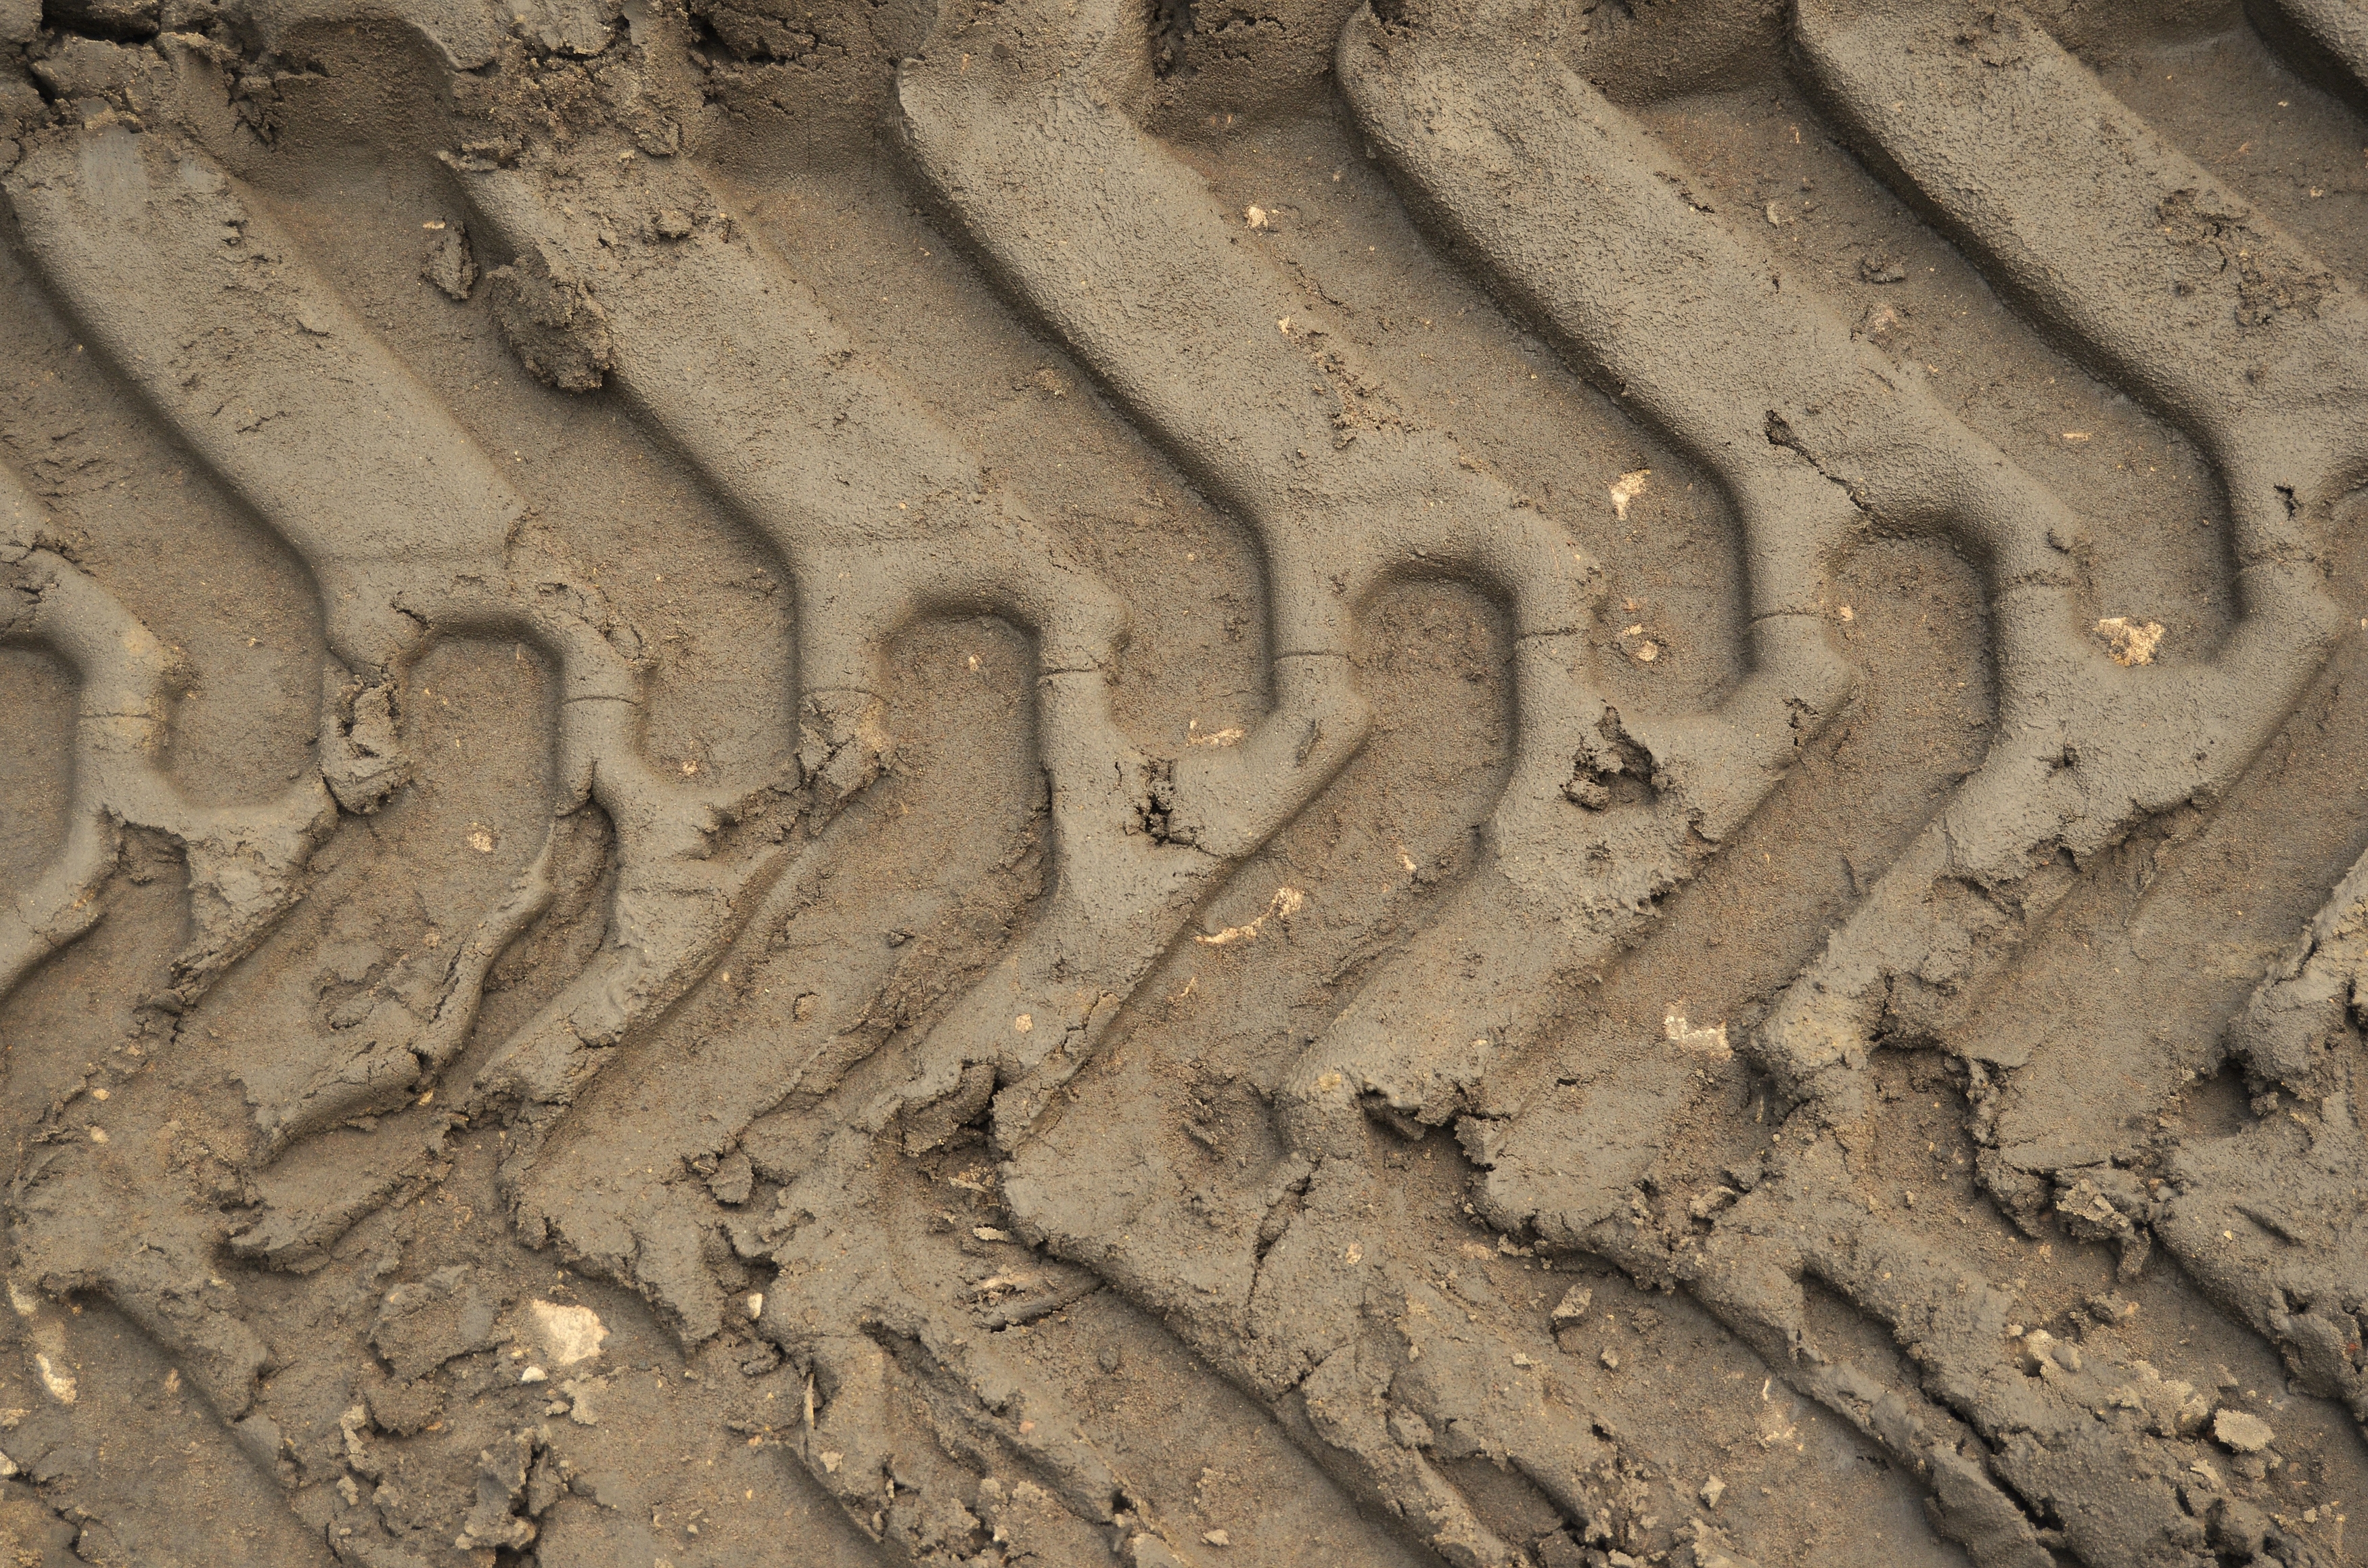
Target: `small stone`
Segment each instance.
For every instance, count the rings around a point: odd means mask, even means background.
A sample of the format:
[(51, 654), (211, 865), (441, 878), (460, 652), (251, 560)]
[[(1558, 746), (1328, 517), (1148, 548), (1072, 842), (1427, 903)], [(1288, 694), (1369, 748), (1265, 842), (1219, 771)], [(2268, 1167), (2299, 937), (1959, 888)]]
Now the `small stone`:
[(1208, 1545), (1222, 1548), (1229, 1547), (1231, 1543), (1228, 1532), (1221, 1528), (1205, 1532), (1201, 1539)]
[(1617, 1369), (1620, 1364), (1618, 1356), (1608, 1346), (1600, 1351), (1599, 1358), (1601, 1365), (1608, 1369)]
[(980, 1226), (973, 1228), (973, 1235), (979, 1241), (992, 1243), (1008, 1242), (1011, 1238), (1008, 1232), (995, 1227)]
[(2213, 1431), (2216, 1439), (2232, 1451), (2242, 1454), (2257, 1453), (2269, 1446), (2273, 1439), (2273, 1433), (2265, 1422), (2249, 1413), (2233, 1408), (2224, 1407), (2214, 1417)]
[(1559, 1302), (1550, 1312), (1550, 1322), (1557, 1328), (1582, 1321), (1591, 1306), (1592, 1293), (1590, 1289), (1575, 1286), (1567, 1290)]
[(1713, 1474), (1708, 1478), (1700, 1490), (1700, 1494), (1706, 1508), (1715, 1509), (1719, 1500), (1726, 1487), (1722, 1479)]
[(1123, 1356), (1117, 1345), (1105, 1345), (1098, 1353), (1097, 1361), (1101, 1370), (1108, 1375), (1115, 1375), (1123, 1365)]
[(678, 240), (688, 237), (693, 231), (693, 222), (690, 217), (677, 209), (662, 209), (657, 214), (655, 222), (655, 231), (663, 239)]
[(544, 1369), (539, 1366), (529, 1366), (520, 1372), (518, 1381), (522, 1384), (539, 1383), (547, 1381), (548, 1374)]
[(741, 1303), (746, 1318), (753, 1323), (758, 1321), (761, 1317), (765, 1302), (765, 1295), (761, 1292), (750, 1291), (744, 1297)]

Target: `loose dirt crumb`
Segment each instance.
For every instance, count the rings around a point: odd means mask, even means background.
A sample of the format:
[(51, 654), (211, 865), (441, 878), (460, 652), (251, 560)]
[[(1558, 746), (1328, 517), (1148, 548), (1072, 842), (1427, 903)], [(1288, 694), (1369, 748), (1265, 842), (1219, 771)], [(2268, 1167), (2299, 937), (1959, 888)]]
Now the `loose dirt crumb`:
[(1649, 468), (1624, 472), (1608, 488), (1617, 519), (1625, 521), (1632, 502), (1646, 488), (1651, 473)]
[(63, 1369), (47, 1353), (36, 1353), (34, 1359), (37, 1372), (45, 1389), (60, 1403), (69, 1405), (75, 1403), (78, 1397), (78, 1383), (73, 1373)]
[(1213, 935), (1197, 935), (1194, 941), (1207, 946), (1226, 946), (1236, 942), (1255, 939), (1267, 920), (1278, 916), (1286, 918), (1297, 913), (1305, 904), (1305, 894), (1300, 890), (1287, 886), (1278, 887), (1266, 911), (1245, 926), (1226, 927)]
[(2264, 1421), (2250, 1413), (2232, 1408), (2224, 1408), (2214, 1415), (2213, 1428), (2214, 1437), (2232, 1451), (2242, 1454), (2259, 1453), (2273, 1441), (2273, 1431)]
[(2095, 626), (2095, 632), (2107, 642), (2109, 653), (2116, 664), (2128, 667), (2152, 664), (2165, 630), (2158, 622), (2140, 622), (2126, 617), (2115, 616), (2100, 619)]
[(546, 250), (537, 246), (487, 275), (495, 325), (525, 368), (540, 381), (569, 392), (585, 392), (599, 389), (610, 366), (611, 343), (606, 316), (586, 288)]
[(465, 229), (438, 222), (434, 227), (442, 232), (430, 246), (421, 268), (421, 276), (455, 301), (466, 301), (479, 276)]
[(1681, 1048), (1721, 1062), (1731, 1059), (1734, 1053), (1729, 1044), (1725, 1024), (1692, 1027), (1682, 1011), (1672, 1008), (1665, 1015), (1665, 1039)]
[(551, 1363), (564, 1368), (598, 1356), (609, 1331), (590, 1308), (534, 1300), (528, 1305), (530, 1317)]

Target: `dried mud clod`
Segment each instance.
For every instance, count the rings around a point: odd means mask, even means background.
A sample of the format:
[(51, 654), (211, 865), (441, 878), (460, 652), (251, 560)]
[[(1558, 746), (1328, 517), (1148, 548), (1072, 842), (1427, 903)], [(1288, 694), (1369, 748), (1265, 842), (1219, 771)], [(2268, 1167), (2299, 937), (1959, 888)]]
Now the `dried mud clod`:
[(611, 365), (612, 346), (606, 315), (585, 285), (574, 278), (564, 262), (555, 267), (545, 250), (536, 246), (485, 276), (488, 302), (503, 339), (535, 379), (564, 391), (581, 393), (599, 390)]
[(465, 227), (437, 221), (432, 226), (435, 231), (420, 274), (454, 301), (466, 302), (480, 276)]

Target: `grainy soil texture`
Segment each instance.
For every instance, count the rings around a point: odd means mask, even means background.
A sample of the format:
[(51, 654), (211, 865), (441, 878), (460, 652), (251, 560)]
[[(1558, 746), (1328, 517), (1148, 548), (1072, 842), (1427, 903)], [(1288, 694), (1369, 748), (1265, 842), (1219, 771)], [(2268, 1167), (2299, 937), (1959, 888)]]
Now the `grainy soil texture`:
[(978, 1568), (2335, 1568), (2368, 1553), (2368, 3), (2349, 0), (0, 0), (0, 1567)]

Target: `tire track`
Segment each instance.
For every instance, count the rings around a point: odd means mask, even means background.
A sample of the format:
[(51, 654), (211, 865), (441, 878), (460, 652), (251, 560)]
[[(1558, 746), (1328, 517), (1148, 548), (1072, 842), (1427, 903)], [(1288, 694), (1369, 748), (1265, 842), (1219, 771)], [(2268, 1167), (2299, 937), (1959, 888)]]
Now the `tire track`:
[[(1400, 961), (1379, 976), (1294, 1074), (1283, 1119), (1304, 1174), (1277, 1195), (1307, 1205), (1239, 1290), (1241, 1374), (1271, 1400), (1294, 1390), (1339, 1349), (1357, 1293), (1337, 1283), (1337, 1259), (1385, 1256), (1382, 1235), (1339, 1228), (1372, 1179), (1360, 1101), (1369, 1095), (1435, 1124), (1466, 1104), (1477, 1056), (1526, 1044), (1554, 973), (1601, 954), (1691, 869), (1691, 844), (1720, 839), (1773, 779), (1801, 731), (1839, 699), (1838, 667), (1804, 610), (1815, 593), (1780, 554), (1755, 553), (1752, 566), (1770, 583), (1754, 618), (1764, 670), (1718, 714), (1692, 724), (1659, 726), (1605, 707), (1566, 653), (1553, 665), (1532, 654), (1542, 584), (1526, 571), (1554, 570), (1545, 549), (1509, 561), (1487, 540), (1406, 531), (1357, 539), (1316, 516), (1282, 516), (1266, 495), (1288, 486), (1312, 500), (1369, 495), (1374, 472), (1403, 473), (1400, 493), (1452, 485), (1426, 512), (1507, 505), (1487, 482), (1462, 480), (1438, 437), (1400, 426), (1383, 446), (1331, 412), (1308, 363), (1378, 400), (1380, 390), (1281, 280), (1262, 274), (1228, 238), (1194, 182), (1101, 99), (1125, 88), (1140, 40), (1121, 18), (1098, 13), (1047, 23), (1059, 45), (1031, 35), (1014, 69), (962, 83), (940, 62), (961, 54), (964, 73), (985, 42), (942, 20), (929, 67), (908, 67), (902, 90), (909, 141), (939, 193), (1015, 294), (1069, 343), (1201, 480), (1255, 522), (1273, 566), (1279, 647), (1339, 642), (1339, 622), (1385, 574), (1463, 562), (1512, 598), (1520, 665), (1521, 756), (1486, 836), (1490, 857)], [(1431, 1542), (1490, 1561), (1509, 1551), (1433, 1469), (1344, 1385), (1307, 1394), (1326, 1443), (1360, 1487), (1406, 1511)], [(1471, 1412), (1476, 1429), (1518, 1434), (1508, 1445), (1523, 1473), (1583, 1525), (1593, 1507), (1573, 1480), (1606, 1461), (1552, 1412)], [(1615, 775), (1645, 773), (1665, 796), (1656, 809), (1606, 816), (1607, 846), (1566, 847), (1572, 814), (1611, 807)], [(1476, 985), (1437, 994), (1434, 974), (1471, 973), (1441, 960), (1482, 931), (1511, 949)], [(1850, 507), (1798, 463), (1763, 482), (1849, 518)], [(1248, 429), (1218, 378), (1286, 414)], [(1040, 129), (1002, 119), (1016, 93), (1053, 95)], [(1091, 1233), (1056, 1209), (1036, 1222), (1091, 1246)], [(1153, 372), (1178, 358), (1208, 364), (1202, 382)], [(1329, 577), (1339, 609), (1294, 580)], [(1156, 299), (1161, 312), (1147, 333), (1129, 315)], [(1158, 243), (1138, 213), (1160, 213)], [(1588, 858), (1605, 861), (1609, 878), (1589, 877)], [(1104, 193), (1131, 193), (1121, 214)], [(1163, 338), (1161, 322), (1191, 324)]]
[[(1190, 1485), (1193, 1443), (1064, 1357), (1116, 1378), (1118, 1339), (1155, 1332), (1102, 1281), (1208, 1360), (1369, 1517), (1460, 1563), (1741, 1562), (1808, 1528), (1818, 1496), (1762, 1506), (1643, 1302), (1682, 1285), (1678, 1319), (1720, 1366), (1750, 1356), (1874, 1447), (1762, 1386), (1760, 1448), (1797, 1445), (1805, 1473), (1886, 1450), (1981, 1562), (2279, 1562), (2341, 1554), (2333, 1528), (2292, 1502), (2351, 1474), (2274, 1396), (2275, 1449), (2199, 1370), (2206, 1347), (2362, 1420), (2355, 873), (2260, 990), (2229, 1050), (2254, 1097), (2209, 1135), (2038, 1140), (2078, 1119), (2180, 1103), (2172, 1063), (2109, 1032), (2049, 1051), (2054, 1074), (2006, 1061), (2033, 1000), (1996, 977), (2060, 937), (2087, 942), (2209, 819), (2318, 675), (2334, 611), (2319, 579), (2368, 434), (2345, 281), (2140, 123), (2044, 31), (1994, 8), (1715, 7), (1674, 19), (1394, 3), (1311, 50), (1307, 22), (951, 3), (921, 31), (836, 17), (258, 3), (0, 28), (0, 153), (20, 247), (161, 429), (213, 471), (313, 574), (327, 626), (317, 762), (284, 798), (197, 807), (166, 783), (183, 663), (0, 481), (0, 638), (56, 653), (74, 670), (73, 828), (44, 879), (17, 897), (0, 993), (20, 974), (120, 961), (170, 901), (135, 892), (187, 861), (193, 916), (153, 1004), (92, 1013), (130, 1043), (61, 1088), (11, 1190), (28, 1343), (51, 1347), (74, 1290), (101, 1290), (139, 1323), (347, 1562), (425, 1568), (458, 1530), (551, 1562), (731, 1549), (756, 1487), (669, 1482), (703, 1444), (784, 1448), (863, 1537), (904, 1560), (1202, 1561), (1290, 1552), (1203, 1528), (1212, 1470)], [(2092, 602), (2100, 585), (2174, 581), (2098, 552), (2132, 549), (2112, 483), (2021, 472), (1796, 277), (1755, 220), (1713, 214), (1633, 107), (1757, 80), (1787, 32), (1847, 135), (2018, 307), (2192, 438), (2227, 483), (2240, 621), (2218, 647), (2149, 659), (2147, 606)], [(1146, 579), (1156, 625), (1206, 614), (1046, 473), (1008, 478), (971, 389), (947, 396), (884, 362), (947, 366), (954, 350), (871, 351), (752, 236), (792, 163), (748, 115), (816, 116), (834, 157), (903, 167), (1017, 312), (1071, 352), (1156, 449), (1258, 546), (1272, 710), (1233, 733), (1148, 744), (1129, 730), (1189, 699), (1122, 690)], [(1471, 388), (1408, 347), (1387, 377), (1349, 338), (1372, 306), (1265, 233), (1242, 170), (1350, 154), (1360, 132), (1430, 235), (1735, 518), (1738, 677), (1703, 712), (1659, 712), (1580, 515), (1549, 516), (1431, 426), (1416, 400)], [(676, 784), (644, 731), (651, 628), (581, 558), (620, 525), (540, 517), (370, 325), (400, 295), (370, 200), (308, 184), (372, 161), (471, 210), (438, 343), (400, 336), (455, 406), (495, 334), (577, 428), (628, 414), (791, 568), (800, 730), (794, 770), (753, 790)], [(1849, 551), (1896, 533), (1972, 556), (1989, 596), (2000, 711), (1923, 832), (1764, 1010), (1755, 995), (1808, 941), (1673, 921), (1650, 937), (1739, 835), (1782, 850), (1748, 874), (1815, 879), (1851, 687)], [(549, 661), (549, 840), (513, 883), (401, 976), (367, 911), (450, 896), (404, 790), (464, 790), (405, 707), (449, 641), (520, 639)], [(1365, 744), (1386, 699), (1357, 642), (1444, 579), (1506, 618), (1510, 771), (1470, 843), (1383, 846), (1341, 806), (1374, 789), (1483, 787), (1448, 725)], [(1034, 780), (964, 768), (934, 693), (901, 745), (905, 628), (995, 616), (1033, 639)], [(2066, 1322), (2026, 1291), (2021, 1254), (1887, 1187), (1942, 1137), (2036, 1242), (2041, 1296), (2124, 1281), (2217, 1335), (2191, 1354), (2094, 1293)], [(528, 1327), (473, 1340), (480, 1303), (592, 1301), (630, 1353), (546, 1389)], [(2318, 0), (2262, 0), (2256, 23), (2301, 62), (2356, 85)], [(1010, 848), (970, 844), (907, 876), (910, 845), (950, 844), (985, 790), (1028, 822)], [(1321, 108), (1336, 125), (1235, 156), (1229, 93), (1252, 119)], [(1685, 99), (1652, 107), (1691, 148), (1800, 113), (1791, 91), (1704, 132)], [(460, 1350), (391, 1350), (401, 1302), (453, 1302)], [(1201, 1019), (1188, 974), (1220, 971), (1272, 994)], [(1635, 999), (1700, 993), (1736, 1008), (1653, 1029)], [(1370, 263), (1394, 311), (1443, 281), (1428, 264)], [(653, 1449), (648, 1475), (569, 1479), (569, 1455)], [(935, 235), (841, 211), (842, 249)], [(46, 1458), (49, 1503), (102, 1499)], [(80, 1052), (90, 1019), (42, 1044), (44, 1071)], [(327, 258), (365, 256), (370, 282), (327, 282)], [(872, 149), (860, 126), (886, 110), (901, 145)]]
[[(728, 834), (731, 817), (762, 818), (766, 795), (724, 806), (670, 795), (637, 755), (640, 696), (630, 628), (601, 624), (599, 601), (560, 572), (507, 560), (519, 509), (495, 471), (319, 281), (304, 273), (283, 236), (202, 158), (168, 155), (152, 139), (104, 129), (30, 149), (5, 185), (27, 246), (89, 332), (170, 426), (299, 551), (322, 585), (333, 649), (359, 677), (327, 675), (321, 812), (370, 810), (403, 780), (388, 705), (393, 671), (416, 657), (429, 631), (524, 631), (554, 654), (563, 685), (558, 737), (559, 819), (593, 806), (615, 826), (619, 875), (610, 944), (525, 1032), (610, 1046), (643, 1016), (672, 1001), (720, 950), (780, 859), (768, 835)], [(183, 1350), (226, 1422), (245, 1414), (266, 1356), (234, 1309), (188, 1292), (187, 1279), (205, 1277), (202, 1204), (174, 1251), (142, 1248), (126, 1257), (92, 1219), (130, 1173), (73, 1175), (73, 1161), (51, 1163), (20, 1199), (20, 1242), (45, 1279), (104, 1285), (165, 1344)], [(487, 967), (551, 900), (547, 860), (537, 864), (450, 962), (440, 1002), (415, 1023), (375, 1032), (365, 1055), (330, 1064), (290, 1105), (260, 1108), (260, 1159), (308, 1131), (417, 1093), (465, 1041)], [(268, 1258), (317, 1249), (359, 1210), (351, 1204), (315, 1211), (312, 1226), (275, 1226), (268, 1213), (252, 1219), (251, 1250)], [(123, 1162), (88, 1140), (72, 1146), (102, 1170)]]

